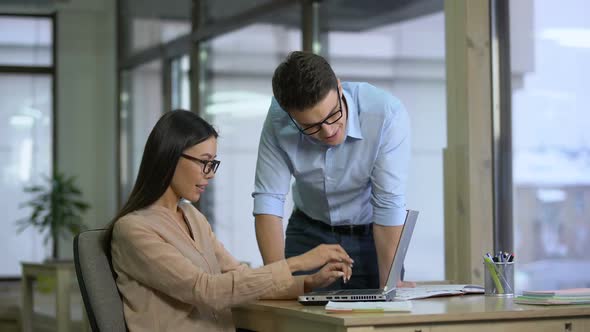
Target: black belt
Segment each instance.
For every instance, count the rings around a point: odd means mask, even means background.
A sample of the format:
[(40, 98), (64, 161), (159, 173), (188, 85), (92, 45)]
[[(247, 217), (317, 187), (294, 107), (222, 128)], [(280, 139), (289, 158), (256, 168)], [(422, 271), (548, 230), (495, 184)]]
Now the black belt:
[(298, 209), (294, 209), (293, 214), (296, 218), (295, 220), (300, 220), (302, 221), (311, 227), (317, 228), (334, 233), (349, 235), (365, 235), (369, 234), (372, 230), (372, 224), (348, 225), (343, 225), (335, 226), (329, 225), (319, 220), (313, 219), (300, 210)]

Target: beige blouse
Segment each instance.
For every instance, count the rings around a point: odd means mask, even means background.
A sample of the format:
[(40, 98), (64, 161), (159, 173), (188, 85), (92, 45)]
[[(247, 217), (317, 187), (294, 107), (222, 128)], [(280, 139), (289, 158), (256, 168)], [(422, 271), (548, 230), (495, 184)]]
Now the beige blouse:
[(303, 293), (303, 278), (293, 277), (285, 260), (254, 269), (238, 262), (215, 237), (207, 220), (198, 210), (188, 203), (180, 203), (188, 222), (194, 241), (174, 219), (174, 213), (162, 207), (154, 206), (128, 214), (117, 221), (114, 228), (111, 248), (113, 267), (117, 274), (116, 282), (124, 303), (124, 314), (129, 331), (235, 331), (231, 313), (231, 306), (251, 301), (261, 297), (276, 298), (293, 298)]

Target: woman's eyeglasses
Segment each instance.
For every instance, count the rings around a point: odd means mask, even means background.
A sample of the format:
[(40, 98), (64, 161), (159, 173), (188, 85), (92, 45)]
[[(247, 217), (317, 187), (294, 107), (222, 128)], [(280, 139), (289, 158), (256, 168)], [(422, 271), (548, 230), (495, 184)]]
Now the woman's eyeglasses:
[(203, 173), (208, 175), (211, 171), (215, 174), (217, 170), (221, 162), (222, 161), (216, 160), (202, 160), (183, 153), (183, 154), (180, 155), (185, 158), (194, 162), (198, 162), (202, 164), (203, 166)]

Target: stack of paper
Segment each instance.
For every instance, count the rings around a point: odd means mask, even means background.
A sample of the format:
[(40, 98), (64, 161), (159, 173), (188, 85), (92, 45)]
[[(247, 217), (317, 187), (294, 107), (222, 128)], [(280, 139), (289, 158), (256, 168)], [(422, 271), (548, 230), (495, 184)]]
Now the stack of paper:
[(409, 301), (402, 301), (380, 302), (335, 302), (329, 301), (325, 308), (326, 312), (331, 313), (339, 313), (362, 312), (410, 312), (412, 309), (412, 303)]
[(516, 303), (523, 304), (548, 305), (580, 304), (590, 304), (590, 288), (577, 288), (575, 289), (554, 290), (546, 291), (524, 291), (522, 296), (518, 296), (515, 300)]
[(431, 284), (433, 285), (419, 285), (414, 288), (396, 288), (396, 293), (394, 298), (397, 300), (407, 300), (418, 299), (442, 296), (447, 296), (469, 294), (484, 294), (484, 287), (477, 285), (455, 284), (443, 284), (437, 285)]

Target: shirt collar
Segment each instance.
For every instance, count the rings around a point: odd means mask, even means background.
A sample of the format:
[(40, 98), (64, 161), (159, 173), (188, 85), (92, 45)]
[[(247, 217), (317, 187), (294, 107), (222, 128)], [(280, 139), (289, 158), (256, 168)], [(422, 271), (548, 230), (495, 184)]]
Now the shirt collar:
[(347, 118), (347, 136), (357, 139), (364, 139), (361, 131), (358, 110), (353, 98), (344, 88), (343, 90), (343, 97), (346, 102), (346, 106), (348, 111)]

